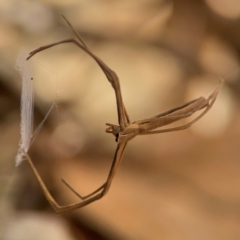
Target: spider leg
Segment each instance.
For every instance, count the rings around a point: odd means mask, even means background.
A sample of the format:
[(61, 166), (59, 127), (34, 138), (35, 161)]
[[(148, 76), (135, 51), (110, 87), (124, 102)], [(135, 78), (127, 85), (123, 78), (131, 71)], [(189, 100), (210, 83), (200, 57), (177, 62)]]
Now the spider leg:
[[(63, 183), (74, 193), (80, 198), (85, 201), (79, 203), (63, 206), (58, 205), (48, 190), (41, 178), (31, 159), (27, 153), (25, 153), (27, 159), (41, 187), (47, 199), (57, 213), (60, 213), (75, 209), (80, 208), (86, 205), (103, 197), (107, 192), (116, 173), (118, 167), (122, 158), (123, 153), (127, 143), (120, 143), (117, 147), (112, 165), (106, 182), (101, 186), (90, 194), (83, 196), (78, 193), (63, 179)], [(63, 16), (66, 21), (76, 36), (78, 40), (72, 38), (61, 41), (55, 43), (40, 47), (31, 52), (27, 60), (39, 52), (60, 44), (69, 43), (73, 43), (83, 50), (95, 60), (104, 73), (108, 80), (111, 84), (115, 92), (117, 106), (118, 120), (121, 129), (124, 129), (130, 122), (130, 120), (125, 107), (123, 103), (120, 86), (119, 80), (115, 72), (110, 69), (101, 59), (94, 55), (84, 42), (80, 36), (75, 30), (67, 19)]]
[[(31, 167), (33, 172), (39, 183), (41, 188), (42, 188), (44, 194), (48, 201), (51, 205), (55, 211), (55, 212), (59, 214), (76, 209), (80, 208), (102, 198), (108, 191), (111, 185), (113, 179), (117, 171), (122, 159), (124, 151), (126, 147), (127, 143), (119, 143), (117, 147), (112, 164), (107, 180), (103, 187), (101, 192), (93, 196), (90, 194), (89, 198), (83, 201), (78, 203), (61, 206), (55, 201), (42, 179), (34, 165), (29, 155), (25, 152), (24, 153)], [(101, 189), (97, 189), (95, 191), (96, 194)], [(74, 194), (76, 192), (74, 189)], [(70, 189), (73, 189), (71, 186)]]
[[(213, 92), (206, 100), (205, 98), (206, 103), (204, 107), (205, 109), (203, 112), (191, 121), (183, 125), (176, 127), (163, 129), (161, 130), (153, 130), (140, 133), (140, 135), (147, 135), (161, 133), (175, 131), (183, 130), (188, 128), (191, 126), (200, 119), (210, 110), (214, 103), (216, 99), (220, 89), (222, 86), (224, 82), (224, 80), (220, 80), (220, 84), (218, 86)], [(200, 104), (199, 108), (196, 108), (189, 112), (185, 113), (185, 117), (187, 117), (191, 115), (195, 112), (202, 109), (202, 108)], [(169, 117), (176, 117), (177, 120), (182, 118), (182, 116), (180, 115), (175, 115)], [(161, 118), (168, 117), (170, 116), (164, 116), (160, 114)], [(189, 102), (190, 103), (194, 103), (194, 99), (193, 101)], [(154, 119), (155, 122), (158, 119)], [(176, 108), (177, 110), (180, 108)], [(199, 99), (200, 101), (200, 98)]]
[(144, 133), (140, 133), (140, 135), (146, 135), (162, 133), (175, 131), (184, 130), (190, 127), (201, 118), (208, 112), (211, 107), (210, 106), (209, 104), (208, 107), (197, 117), (191, 121), (183, 125), (176, 127), (168, 128), (160, 130), (156, 130), (150, 131)]
[(62, 181), (66, 186), (67, 187), (76, 195), (81, 199), (84, 200), (94, 195), (104, 188), (106, 184), (105, 182), (102, 186), (101, 186), (95, 190), (91, 193), (87, 195), (84, 196), (77, 192), (66, 180), (62, 179)]
[(130, 122), (130, 120), (125, 107), (123, 103), (120, 85), (118, 77), (116, 73), (112, 70), (99, 58), (91, 52), (91, 51), (84, 42), (80, 36), (72, 26), (68, 20), (62, 14), (62, 16), (73, 31), (79, 41), (76, 41), (78, 40), (72, 38), (61, 41), (55, 43), (40, 47), (30, 53), (28, 58), (27, 59), (27, 60), (31, 58), (34, 55), (39, 52), (57, 45), (66, 43), (70, 43), (70, 42), (75, 44), (93, 58), (98, 64), (106, 76), (108, 80), (111, 84), (115, 92), (116, 100), (117, 104), (118, 120), (119, 124), (123, 130)]
[(108, 176), (107, 181), (98, 188), (89, 194), (84, 196), (78, 193), (66, 180), (62, 179), (63, 183), (76, 195), (81, 199), (84, 200), (89, 198), (102, 190), (102, 192), (105, 192), (105, 195), (108, 188), (109, 190), (109, 186), (108, 186), (111, 182), (116, 173), (116, 169), (117, 170), (119, 165), (121, 161), (122, 155), (126, 146), (126, 142), (124, 145), (124, 149), (120, 151), (120, 149), (123, 147), (119, 144), (116, 150), (113, 162)]

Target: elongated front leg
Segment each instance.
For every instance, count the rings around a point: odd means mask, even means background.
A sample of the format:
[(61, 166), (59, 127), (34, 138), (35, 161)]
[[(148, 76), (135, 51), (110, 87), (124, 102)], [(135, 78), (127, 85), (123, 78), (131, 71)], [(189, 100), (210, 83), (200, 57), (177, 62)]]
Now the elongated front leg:
[(116, 73), (112, 70), (99, 58), (94, 54), (91, 51), (84, 42), (80, 36), (72, 26), (68, 20), (62, 15), (78, 39), (79, 41), (75, 39), (68, 39), (51, 44), (40, 47), (30, 53), (28, 59), (27, 57), (27, 61), (29, 59), (37, 53), (57, 45), (67, 43), (73, 43), (75, 44), (84, 51), (92, 57), (98, 64), (103, 71), (106, 76), (108, 80), (111, 84), (115, 92), (116, 100), (117, 104), (118, 120), (121, 129), (124, 129), (130, 122), (130, 120), (125, 107), (123, 103), (120, 85), (118, 77)]
[(122, 158), (124, 151), (125, 148), (127, 144), (127, 142), (123, 143), (125, 144), (118, 144), (115, 154), (110, 171), (107, 179), (105, 183), (95, 190), (89, 194), (84, 196), (80, 194), (66, 181), (62, 179), (63, 183), (77, 196), (81, 199), (84, 200), (89, 198), (95, 195), (99, 192), (101, 192), (105, 195), (109, 189), (114, 176), (115, 176), (117, 170)]
[[(108, 191), (111, 185), (113, 179), (117, 171), (122, 159), (124, 151), (126, 147), (127, 143), (121, 143), (123, 144), (118, 144), (114, 157), (112, 165), (107, 179), (106, 183), (104, 183), (103, 188), (101, 185), (102, 191), (99, 193), (96, 192), (97, 194), (90, 197), (84, 201), (78, 203), (61, 206), (55, 201), (42, 179), (34, 165), (29, 155), (25, 152), (24, 153), (32, 169), (34, 174), (42, 189), (45, 196), (57, 214), (58, 213), (62, 213), (83, 207), (103, 197)], [(77, 193), (71, 186), (70, 189), (71, 190), (76, 194)], [(79, 196), (78, 193), (77, 196)]]
[(83, 200), (87, 199), (92, 196), (101, 191), (105, 187), (106, 183), (105, 183), (98, 188), (92, 192), (84, 196), (85, 195), (82, 195), (75, 190), (66, 180), (62, 179), (62, 181), (66, 186), (68, 188), (77, 196), (81, 199)]

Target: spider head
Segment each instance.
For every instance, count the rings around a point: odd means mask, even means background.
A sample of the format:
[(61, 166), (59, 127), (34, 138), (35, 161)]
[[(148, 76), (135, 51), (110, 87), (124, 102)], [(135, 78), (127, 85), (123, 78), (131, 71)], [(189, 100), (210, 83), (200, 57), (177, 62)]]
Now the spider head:
[(137, 124), (129, 124), (125, 129), (121, 130), (120, 126), (108, 123), (105, 125), (109, 126), (106, 130), (107, 133), (112, 133), (116, 138), (116, 142), (120, 143), (125, 142), (130, 140), (136, 136), (137, 136), (140, 130), (139, 129), (139, 125)]
[(109, 127), (106, 128), (106, 132), (109, 133), (113, 134), (116, 138), (116, 142), (118, 142), (118, 139), (120, 131), (121, 131), (120, 126), (108, 123), (105, 124)]

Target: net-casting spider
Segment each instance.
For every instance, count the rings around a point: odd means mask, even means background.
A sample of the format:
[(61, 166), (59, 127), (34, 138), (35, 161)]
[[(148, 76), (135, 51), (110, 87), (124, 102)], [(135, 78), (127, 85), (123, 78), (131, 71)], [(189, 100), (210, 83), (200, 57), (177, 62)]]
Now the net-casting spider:
[[(24, 153), (41, 187), (47, 199), (57, 213), (61, 213), (83, 207), (103, 197), (108, 191), (111, 185), (113, 179), (117, 171), (123, 156), (123, 154), (128, 142), (138, 135), (144, 135), (161, 133), (181, 130), (186, 129), (196, 122), (207, 113), (214, 103), (221, 87), (223, 83), (222, 79), (217, 88), (212, 92), (208, 98), (201, 97), (169, 110), (152, 117), (137, 121), (131, 122), (123, 102), (121, 93), (119, 80), (115, 72), (110, 69), (103, 61), (94, 54), (92, 52), (66, 18), (63, 15), (63, 17), (74, 33), (77, 39), (71, 38), (38, 48), (30, 53), (27, 59), (29, 59), (37, 53), (57, 45), (67, 43), (73, 43), (93, 58), (102, 70), (113, 87), (116, 97), (118, 120), (118, 125), (107, 123), (106, 132), (114, 135), (117, 143), (117, 146), (113, 160), (106, 182), (90, 194), (83, 196), (76, 192), (67, 182), (63, 180), (64, 184), (83, 201), (77, 203), (61, 206), (56, 202), (46, 187), (32, 161), (27, 152), (23, 150)], [(203, 111), (191, 121), (186, 124), (176, 127), (159, 130), (154, 130), (160, 127), (164, 126), (179, 120), (190, 116), (201, 109)]]

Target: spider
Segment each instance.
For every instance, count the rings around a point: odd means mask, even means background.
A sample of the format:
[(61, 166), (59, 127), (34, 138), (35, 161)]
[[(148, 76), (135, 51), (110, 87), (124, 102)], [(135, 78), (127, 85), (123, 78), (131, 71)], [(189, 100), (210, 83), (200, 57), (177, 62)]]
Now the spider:
[[(115, 72), (108, 67), (103, 61), (92, 52), (82, 39), (68, 20), (62, 15), (65, 20), (74, 33), (76, 37), (64, 40), (51, 44), (40, 47), (29, 53), (27, 60), (39, 52), (60, 44), (73, 43), (93, 58), (102, 70), (115, 92), (118, 118), (118, 125), (107, 123), (106, 133), (110, 133), (114, 135), (117, 143), (117, 147), (107, 179), (99, 188), (87, 195), (83, 196), (74, 190), (66, 181), (62, 179), (63, 183), (75, 194), (82, 200), (77, 203), (61, 206), (56, 202), (42, 180), (30, 157), (26, 151), (23, 151), (42, 189), (44, 194), (56, 213), (60, 214), (65, 212), (83, 207), (101, 198), (106, 195), (109, 189), (123, 157), (123, 154), (128, 142), (139, 135), (145, 135), (161, 133), (182, 130), (186, 129), (196, 122), (208, 112), (213, 105), (216, 99), (224, 80), (220, 80), (220, 83), (216, 89), (210, 94), (208, 98), (200, 97), (184, 104), (149, 118), (132, 122), (131, 122), (123, 102), (119, 80)], [(190, 116), (199, 110), (203, 110), (200, 114), (188, 123), (181, 126), (157, 130), (156, 129)]]

